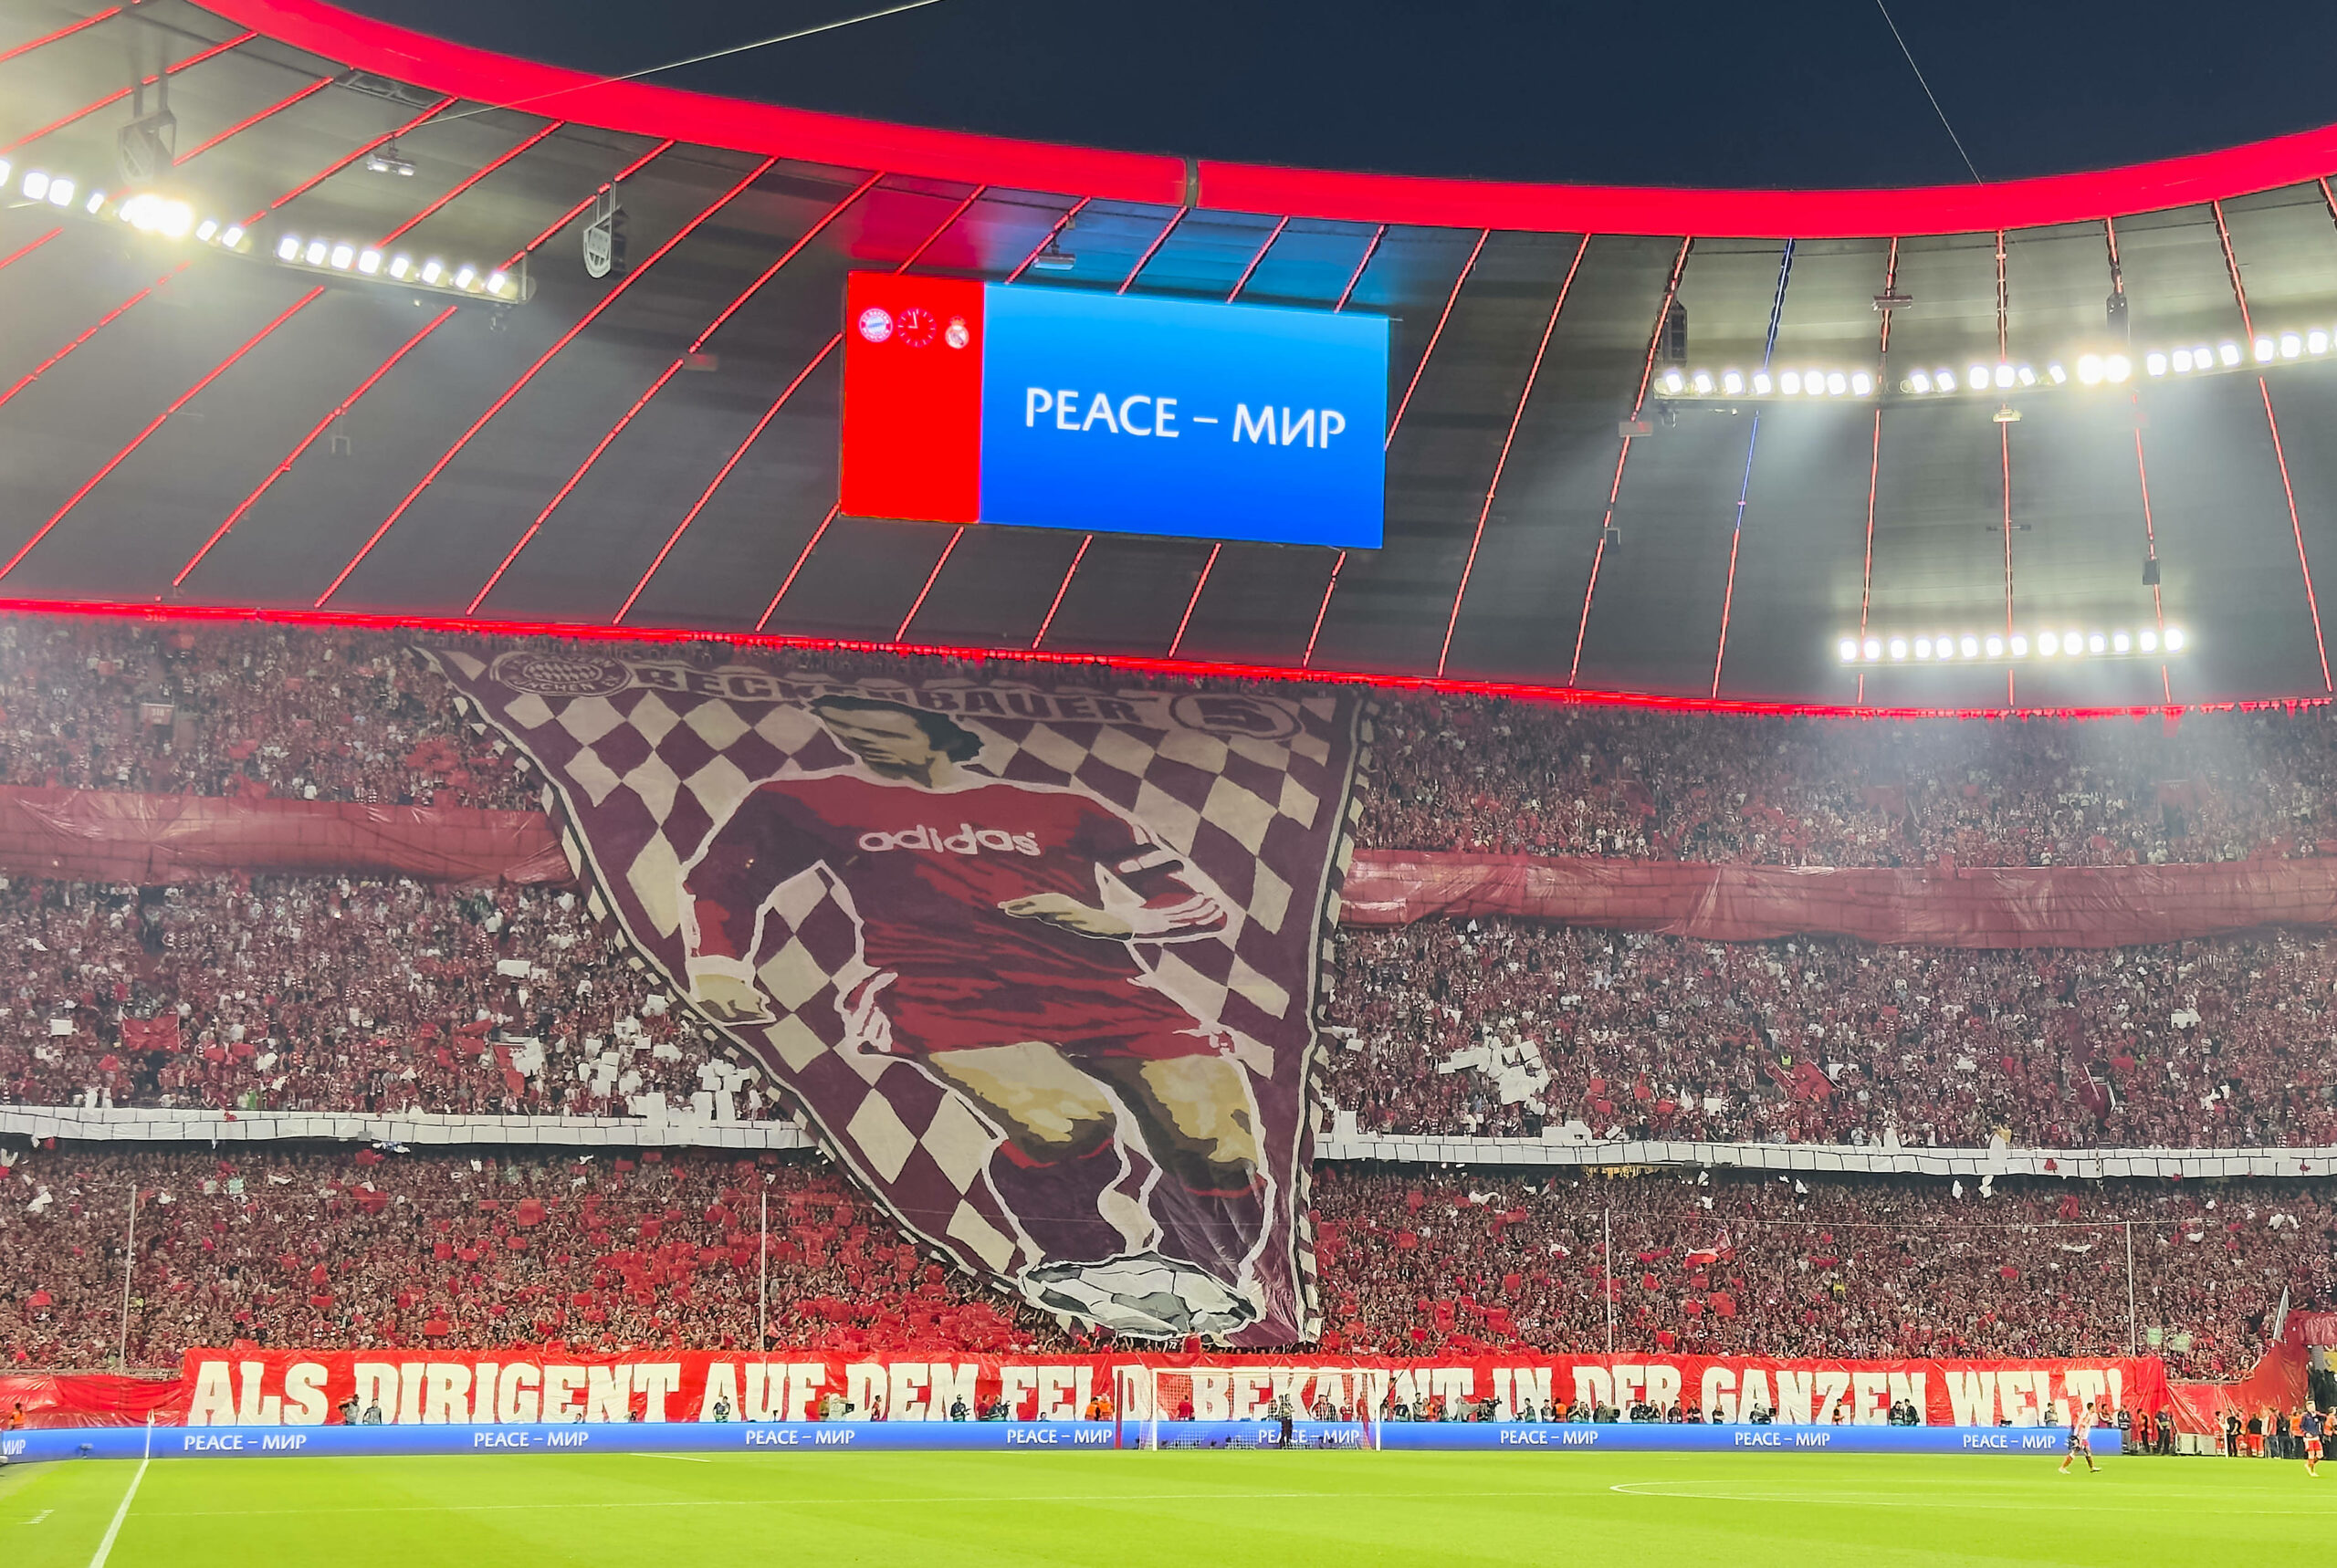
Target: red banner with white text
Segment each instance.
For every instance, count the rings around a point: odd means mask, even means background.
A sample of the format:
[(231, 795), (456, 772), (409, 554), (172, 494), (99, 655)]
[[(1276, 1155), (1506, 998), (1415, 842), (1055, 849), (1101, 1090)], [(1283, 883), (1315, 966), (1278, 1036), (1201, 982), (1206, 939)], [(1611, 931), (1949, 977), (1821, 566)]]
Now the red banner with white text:
[(1347, 925), (1384, 926), (1441, 917), (1515, 916), (1588, 927), (1645, 931), (1712, 941), (1762, 940), (1805, 934), (1841, 936), (1880, 944), (1973, 948), (2103, 947), (2185, 940), (2275, 925), (2321, 927), (2337, 924), (2337, 858), (2157, 865), (1899, 869), (1797, 867), (1437, 852), (1357, 850), (1344, 886), (1340, 915)]
[(817, 1352), (645, 1352), (603, 1355), (541, 1348), (290, 1351), (243, 1347), (187, 1351), (181, 1377), (185, 1403), (162, 1418), (191, 1425), (298, 1426), (373, 1420), (385, 1424), (516, 1424), (625, 1421), (880, 1419), (974, 1419), (1001, 1403), (1008, 1420), (1079, 1420), (1106, 1398), (1127, 1417), (1145, 1417), (1158, 1370), (1164, 1416), (1224, 1420), (1259, 1417), (1282, 1396), (1306, 1411), (1464, 1415), (1490, 1399), (1495, 1419), (1585, 1406), (1677, 1407), (1735, 1425), (1766, 1415), (1777, 1425), (1886, 1424), (1893, 1404), (1912, 1403), (1929, 1425), (2048, 1427), (2065, 1424), (2070, 1404), (2157, 1411), (2168, 1399), (2164, 1366), (2156, 1358), (2030, 1361), (1825, 1361), (1694, 1357), (1490, 1356), (1432, 1361), (1124, 1354), (1070, 1357), (859, 1358)]

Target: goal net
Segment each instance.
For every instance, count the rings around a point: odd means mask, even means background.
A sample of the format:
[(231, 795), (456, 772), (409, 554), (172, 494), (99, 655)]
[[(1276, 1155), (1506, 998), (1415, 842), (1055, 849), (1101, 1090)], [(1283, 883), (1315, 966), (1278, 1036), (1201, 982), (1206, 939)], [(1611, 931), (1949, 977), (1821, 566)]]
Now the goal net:
[(1380, 1406), (1387, 1396), (1389, 1374), (1374, 1369), (1334, 1368), (1172, 1368), (1130, 1365), (1115, 1368), (1116, 1447), (1144, 1448), (1269, 1448), (1280, 1447), (1377, 1448), (1380, 1446)]

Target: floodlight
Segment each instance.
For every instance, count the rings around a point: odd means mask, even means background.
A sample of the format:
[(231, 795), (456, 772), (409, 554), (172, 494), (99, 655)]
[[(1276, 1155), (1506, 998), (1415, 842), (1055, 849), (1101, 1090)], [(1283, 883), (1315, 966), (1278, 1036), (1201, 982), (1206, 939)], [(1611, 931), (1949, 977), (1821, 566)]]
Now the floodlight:
[(383, 258), (378, 251), (368, 249), (359, 255), (356, 265), (360, 273), (370, 277), (379, 272), (383, 264)]
[(1957, 382), (1952, 371), (1944, 366), (1935, 371), (1934, 379), (1938, 391), (1942, 392), (1954, 392), (1957, 389)]
[(413, 269), (413, 264), (409, 256), (400, 254), (390, 262), (388, 270), (392, 277), (402, 280), (406, 277)]
[(1676, 368), (1667, 368), (1659, 379), (1659, 386), (1664, 392), (1676, 394), (1683, 389), (1684, 380), (1682, 372)]
[(2243, 352), (2236, 342), (2227, 341), (2219, 345), (2217, 352), (2220, 363), (2228, 368), (2237, 366), (2241, 361)]
[(2128, 633), (2120, 630), (2112, 635), (2112, 646), (2113, 651), (2122, 654), (2130, 652), (2131, 641)]
[(1997, 389), (2007, 389), (2015, 384), (2016, 376), (2014, 369), (2009, 363), (1999, 363), (1994, 370), (1994, 383)]
[(2098, 632), (2090, 634), (2086, 640), (2087, 650), (2090, 653), (2098, 654), (2107, 652), (2107, 643), (2103, 634)]
[(70, 204), (73, 199), (76, 188), (74, 182), (65, 176), (52, 176), (47, 186), (47, 199), (50, 204), (62, 208)]
[(2039, 634), (2037, 641), (2037, 649), (2040, 657), (2050, 657), (2059, 651), (2059, 640), (2052, 632), (2044, 632)]
[[(2168, 356), (2163, 352), (2154, 350), (2145, 355), (2144, 363), (2145, 372), (2154, 378), (2165, 376), (2169, 369)], [(2187, 354), (2185, 361), (2187, 369)]]
[(1987, 656), (1992, 659), (2001, 657), (2005, 651), (2005, 643), (2002, 636), (1991, 635), (1985, 640), (1985, 651)]
[(1852, 663), (1857, 660), (1859, 653), (1859, 643), (1855, 639), (1846, 637), (1840, 640), (1838, 648), (1839, 655), (1842, 663)]
[(1905, 639), (1893, 637), (1888, 643), (1889, 657), (1894, 661), (1903, 660), (1908, 656), (1909, 645)]
[(1849, 391), (1849, 379), (1842, 371), (1831, 371), (1825, 378), (1825, 389), (1829, 395), (1842, 395)]
[(2304, 341), (2306, 351), (2317, 356), (2326, 352), (2329, 346), (2329, 335), (2324, 329), (2316, 328), (2306, 332)]
[(344, 242), (334, 246), (328, 256), (329, 265), (336, 270), (348, 270), (353, 266), (355, 258), (355, 247)]
[(2014, 634), (2009, 640), (2009, 646), (2012, 655), (2017, 658), (2025, 658), (2029, 651), (2028, 638), (2021, 634)]
[(1780, 373), (1777, 382), (1779, 391), (1786, 394), (1798, 394), (1801, 390), (1801, 378), (1798, 371), (1789, 370)]
[(1766, 395), (1772, 392), (1775, 384), (1771, 376), (1766, 370), (1755, 373), (1751, 381), (1752, 389), (1755, 394)]
[(2169, 627), (2163, 632), (2163, 638), (2166, 650), (2170, 652), (2179, 652), (2185, 644), (2186, 640), (2185, 633), (2178, 628)]
[(2258, 337), (2254, 340), (2253, 349), (2254, 358), (2257, 362), (2263, 363), (2269, 362), (2276, 357), (2278, 350), (2273, 340), (2269, 337)]
[(2024, 363), (2017, 367), (2017, 377), (2019, 384), (2024, 387), (2029, 387), (2035, 385), (2038, 379), (2035, 371), (2028, 365)]
[(309, 266), (322, 266), (330, 253), (330, 243), (322, 239), (311, 239), (302, 253), (302, 259)]
[(1743, 375), (1735, 370), (1730, 370), (1724, 372), (1721, 379), (1721, 386), (1724, 392), (1732, 395), (1741, 394), (1745, 389), (1745, 382)]
[(2131, 364), (2127, 357), (2122, 354), (2112, 353), (2103, 360), (2103, 372), (2106, 379), (2113, 384), (2125, 382), (2131, 373)]
[(1932, 640), (1927, 637), (1918, 637), (1913, 641), (1913, 651), (1914, 658), (1920, 661), (1929, 660), (1933, 651)]
[(1927, 372), (1918, 370), (1911, 374), (1907, 381), (1908, 389), (1917, 393), (1929, 393), (1932, 390), (1932, 380)]
[(300, 254), (301, 243), (296, 235), (287, 234), (279, 238), (277, 249), (278, 259), (288, 262), (296, 260)]
[(2193, 356), (2188, 349), (2178, 349), (2174, 351), (2171, 357), (2172, 369), (2178, 373), (2187, 373), (2193, 369)]
[(424, 262), (420, 274), (421, 280), (426, 284), (436, 284), (444, 273), (444, 267), (440, 260), (434, 257)]
[(2139, 633), (2138, 641), (2141, 651), (2147, 653), (2156, 650), (2158, 643), (2157, 634), (2151, 631), (2146, 630)]
[(1868, 372), (1861, 371), (1853, 373), (1850, 379), (1851, 391), (1856, 395), (1862, 397), (1870, 395), (1874, 389), (1874, 379)]
[(21, 186), (22, 194), (28, 200), (37, 202), (46, 196), (50, 180), (46, 172), (38, 170), (28, 170), (24, 176)]
[(1975, 390), (1985, 389), (1989, 383), (1991, 379), (1988, 370), (1986, 366), (1976, 363), (1970, 366), (1965, 384)]
[(376, 150), (367, 157), (366, 167), (371, 172), (411, 178), (415, 174), (414, 165), (401, 153), (395, 143), (392, 142), (386, 146)]
[(2292, 360), (2300, 357), (2303, 350), (2303, 341), (2300, 334), (2292, 331), (2282, 333), (2278, 341), (2279, 353), (2283, 360)]
[(1702, 397), (1709, 395), (1714, 391), (1715, 385), (1713, 378), (1709, 371), (1701, 370), (1694, 372), (1691, 383), (1695, 392)]
[(1863, 658), (1868, 662), (1877, 662), (1881, 657), (1882, 646), (1880, 639), (1869, 638), (1863, 643), (1861, 650)]

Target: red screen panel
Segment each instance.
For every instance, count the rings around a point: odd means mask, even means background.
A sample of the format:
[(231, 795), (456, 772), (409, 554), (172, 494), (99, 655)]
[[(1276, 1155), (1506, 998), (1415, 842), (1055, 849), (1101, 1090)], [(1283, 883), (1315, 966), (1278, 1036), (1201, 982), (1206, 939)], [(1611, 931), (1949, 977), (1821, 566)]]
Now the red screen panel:
[(845, 515), (965, 524), (977, 521), (980, 498), (984, 286), (979, 281), (857, 272), (847, 279), (841, 501)]

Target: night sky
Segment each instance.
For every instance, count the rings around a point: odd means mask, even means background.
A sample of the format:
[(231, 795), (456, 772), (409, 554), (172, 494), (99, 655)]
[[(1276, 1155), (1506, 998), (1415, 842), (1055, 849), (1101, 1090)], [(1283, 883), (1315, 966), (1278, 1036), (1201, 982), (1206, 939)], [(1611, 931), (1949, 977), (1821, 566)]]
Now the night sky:
[[(651, 78), (674, 85), (811, 108), (1003, 134), (1233, 160), (1511, 179), (1778, 187), (1959, 183), (1971, 178), (1871, 0), (1808, 0), (1798, 5), (1536, 5), (1519, 0), (1189, 0), (1146, 6), (1096, 0), (946, 0), (923, 9)], [(1898, 0), (1892, 12), (1982, 179), (1992, 181), (2176, 155), (2337, 121), (2337, 6), (2302, 3), (1950, 5), (1936, 0)], [(475, 45), (604, 73), (619, 73), (876, 7), (883, 0), (342, 0), (365, 13)]]

